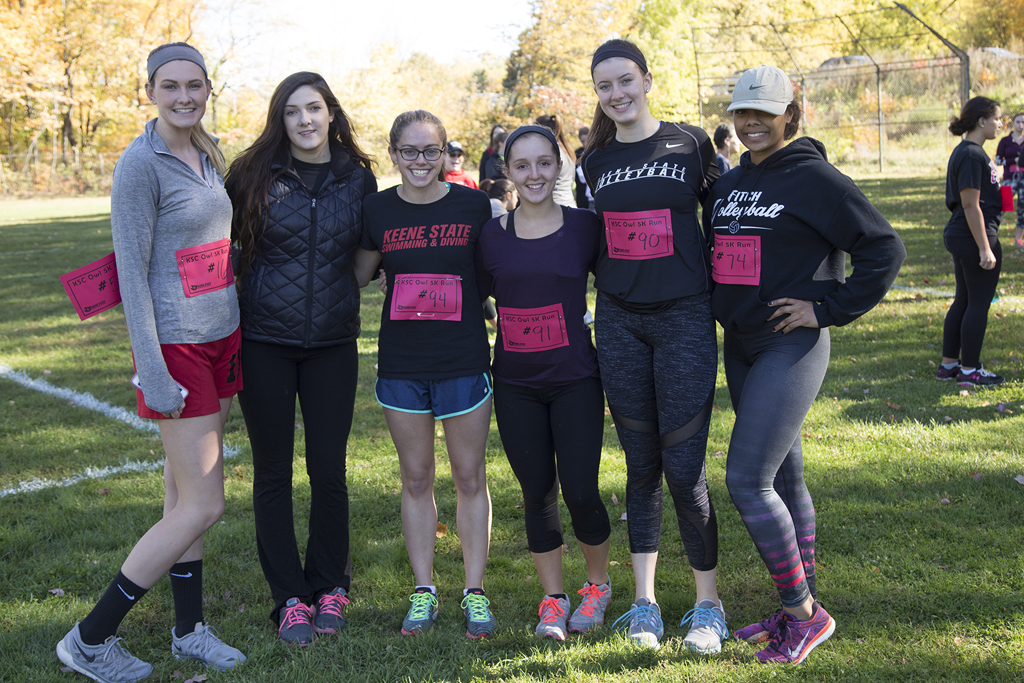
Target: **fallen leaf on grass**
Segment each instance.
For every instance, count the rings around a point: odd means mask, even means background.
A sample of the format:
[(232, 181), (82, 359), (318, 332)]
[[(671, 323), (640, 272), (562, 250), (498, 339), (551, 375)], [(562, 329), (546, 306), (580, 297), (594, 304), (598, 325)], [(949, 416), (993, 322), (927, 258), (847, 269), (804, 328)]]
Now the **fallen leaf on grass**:
[(175, 670), (171, 675), (172, 680), (173, 679), (178, 678), (183, 678), (184, 674), (179, 670)]
[(970, 396), (970, 391), (966, 389), (964, 389), (959, 392), (961, 396)]
[(523, 508), (523, 505), (521, 504), (516, 504), (514, 507), (517, 509), (519, 509)]
[(207, 674), (202, 674), (186, 680), (184, 683), (201, 683), (208, 680)]
[(437, 523), (436, 536), (438, 538), (443, 538), (447, 535), (448, 529), (447, 525), (439, 522)]
[(43, 370), (43, 374), (46, 375), (51, 375), (53, 371), (49, 370)]
[(238, 612), (240, 613), (244, 613), (245, 611), (245, 605), (243, 604), (238, 608)]
[(623, 512), (618, 521), (626, 521), (627, 519), (627, 513), (625, 512)]
[(223, 599), (226, 600), (230, 599), (231, 595), (230, 591), (225, 591), (223, 594)]
[(981, 472), (976, 472), (972, 474), (971, 473), (971, 478), (975, 481), (979, 481), (981, 480), (983, 476)]
[(940, 504), (945, 505), (950, 505), (951, 501), (948, 498), (944, 498), (940, 500)]
[(1013, 478), (1018, 483), (1022, 485), (1024, 485), (1024, 475), (1019, 474)]
[(63, 589), (59, 588), (49, 589), (48, 593), (52, 594), (58, 597), (64, 597), (65, 593)]
[(534, 576), (532, 574), (531, 576), (527, 576), (524, 580), (525, 582), (529, 582), (533, 580)]
[(104, 488), (98, 492), (100, 496), (101, 495), (105, 495), (110, 493), (112, 489), (108, 488)]
[(618, 566), (620, 563), (617, 561), (616, 561), (613, 560), (609, 562), (609, 565), (614, 566)]
[(946, 415), (945, 417), (944, 415), (944, 422), (946, 422), (947, 423), (952, 421), (954, 419), (950, 416)]
[(619, 501), (615, 493), (616, 492), (612, 492), (611, 497), (612, 502), (614, 505), (618, 505)]
[(934, 361), (930, 360), (928, 362), (930, 367), (935, 367), (936, 365), (936, 363)]
[(999, 403), (997, 406), (997, 411), (1001, 413), (1006, 411), (1006, 408), (1004, 403)]
[(865, 642), (863, 638), (857, 638), (856, 641), (856, 643), (860, 644), (864, 644)]

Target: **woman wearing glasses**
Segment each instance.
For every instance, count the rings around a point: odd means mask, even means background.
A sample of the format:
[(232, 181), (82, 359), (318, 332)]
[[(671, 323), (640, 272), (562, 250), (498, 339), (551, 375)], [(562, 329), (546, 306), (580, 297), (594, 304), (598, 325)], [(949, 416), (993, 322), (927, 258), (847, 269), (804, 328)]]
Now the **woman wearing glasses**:
[(437, 526), (437, 511), (433, 494), (435, 420), (442, 423), (457, 496), (457, 522), (465, 568), (465, 586), (461, 604), (467, 620), (467, 637), (489, 637), (496, 625), (482, 587), (490, 537), (491, 507), (485, 476), (485, 449), (491, 414), (488, 341), (474, 270), (474, 251), (482, 227), (492, 216), (486, 194), (440, 179), (447, 135), (439, 118), (422, 110), (400, 114), (391, 127), (388, 152), (401, 174), (401, 184), (365, 198), (363, 205), (363, 236), (361, 246), (370, 258), (357, 257), (357, 278), (364, 287), (381, 261), (389, 280), (380, 324), (377, 394), (398, 454), (402, 481), (402, 526), (415, 580), (409, 611), (401, 627), (405, 636), (431, 630), (438, 611), (437, 591), (433, 583), (433, 558)]

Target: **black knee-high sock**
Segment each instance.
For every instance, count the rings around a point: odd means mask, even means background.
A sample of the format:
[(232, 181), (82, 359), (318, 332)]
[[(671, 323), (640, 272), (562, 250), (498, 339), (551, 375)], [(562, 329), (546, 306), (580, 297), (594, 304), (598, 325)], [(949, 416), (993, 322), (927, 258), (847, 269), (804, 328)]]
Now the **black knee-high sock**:
[(170, 570), (170, 578), (176, 618), (175, 634), (180, 638), (193, 632), (197, 623), (204, 621), (202, 602), (202, 559), (193, 561), (176, 563)]
[(87, 617), (80, 622), (79, 628), (81, 637), (84, 643), (91, 645), (101, 644), (109, 637), (115, 634), (120, 623), (134, 605), (146, 594), (148, 589), (141, 588), (126, 577), (120, 570), (99, 601)]

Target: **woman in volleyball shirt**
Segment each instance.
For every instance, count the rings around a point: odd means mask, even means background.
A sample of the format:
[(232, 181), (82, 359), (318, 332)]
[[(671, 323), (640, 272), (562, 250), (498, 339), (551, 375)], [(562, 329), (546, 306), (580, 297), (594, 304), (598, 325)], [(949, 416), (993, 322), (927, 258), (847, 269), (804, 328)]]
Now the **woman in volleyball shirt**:
[(441, 121), (427, 111), (402, 113), (391, 126), (389, 154), (401, 173), (401, 185), (364, 198), (362, 250), (371, 256), (357, 255), (356, 278), (364, 287), (380, 262), (389, 277), (379, 336), (378, 377), (375, 389), (398, 453), (403, 484), (402, 503), (403, 529), (416, 584), (402, 631), (406, 636), (431, 629), (437, 614), (436, 589), (432, 582), (437, 513), (433, 494), (435, 419), (443, 424), (454, 483), (458, 494), (457, 525), (463, 552), (466, 581), (462, 605), (467, 621), (467, 637), (488, 637), (497, 626), (482, 588), (490, 536), (491, 506), (485, 476), (485, 449), (491, 411), (488, 342), (474, 268), (474, 252), (482, 226), (492, 217), (489, 201), (485, 193), (439, 180), (447, 135)]
[(628, 624), (630, 638), (655, 647), (665, 631), (655, 595), (655, 578), (662, 519), (662, 473), (673, 496), (680, 533), (695, 578), (696, 604), (680, 625), (690, 625), (684, 644), (700, 652), (718, 652), (728, 633), (717, 589), (717, 522), (710, 502), (703, 464), (717, 372), (717, 343), (709, 290), (709, 245), (696, 216), (718, 174), (713, 143), (701, 128), (656, 120), (647, 108), (647, 94), (654, 83), (641, 50), (626, 40), (610, 40), (597, 49), (592, 60), (592, 75), (599, 102), (581, 163), (603, 227), (595, 283), (597, 289), (596, 338), (602, 380), (627, 464), (627, 515), (635, 585), (635, 604), (619, 621)]

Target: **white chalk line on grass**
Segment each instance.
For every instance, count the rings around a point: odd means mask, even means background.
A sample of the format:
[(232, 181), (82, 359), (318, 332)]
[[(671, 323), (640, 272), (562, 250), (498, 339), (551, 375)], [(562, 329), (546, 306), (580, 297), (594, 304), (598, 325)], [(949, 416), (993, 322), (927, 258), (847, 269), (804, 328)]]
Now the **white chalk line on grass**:
[[(0, 377), (8, 379), (28, 388), (71, 402), (73, 405), (101, 413), (107, 417), (125, 423), (137, 430), (159, 435), (159, 428), (154, 421), (145, 420), (123, 408), (98, 400), (88, 392), (82, 392), (55, 386), (44, 380), (31, 378), (27, 373), (13, 369), (10, 365), (0, 362)], [(126, 459), (122, 464), (102, 467), (88, 467), (81, 473), (59, 479), (34, 478), (0, 490), (0, 498), (20, 493), (27, 493), (57, 487), (68, 487), (87, 480), (100, 479), (128, 472), (147, 472), (163, 468), (163, 461), (143, 461)], [(225, 441), (223, 451), (225, 460), (239, 454), (238, 448)]]

